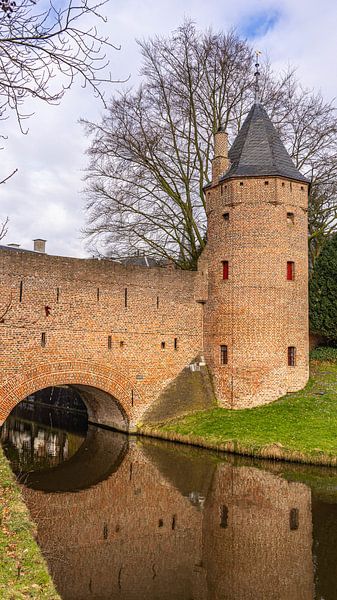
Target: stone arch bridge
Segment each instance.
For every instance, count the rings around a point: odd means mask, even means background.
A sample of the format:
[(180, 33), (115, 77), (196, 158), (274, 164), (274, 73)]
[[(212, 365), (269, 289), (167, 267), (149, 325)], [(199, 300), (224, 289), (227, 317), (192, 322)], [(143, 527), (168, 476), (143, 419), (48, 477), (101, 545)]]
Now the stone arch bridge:
[[(186, 401), (195, 394), (202, 377), (191, 370), (189, 365), (199, 363), (203, 348), (202, 335), (203, 308), (206, 286), (205, 274), (201, 272), (182, 272), (172, 268), (128, 266), (109, 260), (79, 259), (50, 256), (43, 253), (0, 247), (0, 424), (2, 424), (16, 404), (35, 392), (50, 386), (69, 385), (78, 389), (88, 409), (89, 419), (93, 422), (126, 431), (135, 431), (137, 424), (154, 411), (161, 415), (179, 411), (179, 394), (183, 392), (182, 407), (186, 411)], [(205, 398), (205, 389), (201, 389), (199, 396)]]

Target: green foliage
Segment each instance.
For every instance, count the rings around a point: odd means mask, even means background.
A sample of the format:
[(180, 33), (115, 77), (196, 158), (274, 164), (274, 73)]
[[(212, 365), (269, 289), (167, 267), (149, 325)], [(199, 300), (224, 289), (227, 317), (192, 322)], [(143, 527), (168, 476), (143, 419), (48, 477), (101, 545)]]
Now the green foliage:
[(324, 336), (332, 342), (337, 344), (337, 234), (335, 234), (326, 241), (322, 250), (316, 261), (309, 288), (310, 312), (310, 328), (312, 332), (317, 333)]
[(336, 362), (337, 364), (337, 347), (334, 347), (328, 346), (326, 347), (320, 347), (316, 348), (310, 352), (310, 358), (313, 360), (325, 362)]
[(316, 462), (334, 460), (337, 455), (337, 365), (323, 363), (312, 365), (311, 378), (305, 389), (285, 396), (279, 400), (270, 404), (252, 409), (234, 410), (219, 408), (192, 414), (163, 425), (160, 429), (165, 432), (179, 434), (189, 442), (196, 438), (200, 442), (222, 445), (229, 442), (235, 447), (248, 449), (252, 455), (263, 456), (264, 449), (275, 447), (281, 451), (283, 456), (291, 458), (294, 453), (305, 462)]
[(1, 600), (11, 600), (25, 598), (44, 600), (59, 600), (59, 596), (56, 591), (51, 580), (48, 570), (35, 539), (35, 527), (30, 519), (28, 510), (24, 504), (18, 486), (10, 469), (9, 465), (0, 447), (0, 596)]

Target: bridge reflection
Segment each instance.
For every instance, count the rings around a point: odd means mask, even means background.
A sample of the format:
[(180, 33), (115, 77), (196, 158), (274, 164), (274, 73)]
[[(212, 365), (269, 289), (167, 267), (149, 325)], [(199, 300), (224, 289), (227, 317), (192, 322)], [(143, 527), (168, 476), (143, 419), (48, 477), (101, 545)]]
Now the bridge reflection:
[(143, 439), (130, 438), (108, 431), (89, 428), (88, 438), (70, 460), (51, 469), (29, 474), (23, 492), (32, 515), (38, 526), (38, 540), (62, 598), (69, 600), (79, 599), (174, 600), (307, 600), (314, 598), (314, 577), (312, 553), (311, 489), (302, 483), (290, 482), (275, 474), (252, 466), (236, 466), (209, 452)]

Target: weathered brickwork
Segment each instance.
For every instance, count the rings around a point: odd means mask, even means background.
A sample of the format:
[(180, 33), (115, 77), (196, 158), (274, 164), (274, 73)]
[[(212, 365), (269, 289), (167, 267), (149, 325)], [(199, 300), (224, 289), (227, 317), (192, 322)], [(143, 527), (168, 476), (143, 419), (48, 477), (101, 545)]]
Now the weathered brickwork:
[[(0, 250), (0, 290), (3, 317), (0, 323), (0, 423), (6, 418), (13, 406), (27, 395), (47, 386), (67, 384), (80, 386), (88, 407), (90, 420), (123, 429), (134, 428), (156, 403), (156, 418), (165, 414), (165, 405), (170, 405), (169, 416), (182, 413), (172, 400), (172, 393), (183, 379), (189, 396), (196, 387), (189, 384), (186, 367), (197, 362), (203, 364), (204, 354), (217, 398), (222, 405), (231, 408), (251, 407), (270, 402), (287, 393), (303, 388), (308, 378), (308, 311), (307, 216), (308, 184), (292, 163), (262, 106), (255, 103), (227, 157), (227, 134), (221, 129), (216, 133), (211, 185), (205, 190), (208, 224), (207, 247), (200, 258), (198, 272), (179, 271), (173, 268), (149, 268), (121, 265), (108, 260), (85, 260), (47, 256), (43, 253)], [(201, 384), (206, 391), (212, 389), (204, 380), (208, 370), (203, 367)]]
[[(288, 392), (301, 389), (308, 380), (307, 227), (307, 184), (285, 180), (281, 178), (256, 178), (232, 179), (221, 184), (215, 183), (207, 192), (208, 234), (208, 300), (205, 306), (205, 355), (214, 377), (217, 397), (223, 405), (233, 408), (250, 407), (272, 401)], [(220, 365), (220, 345), (228, 346), (228, 364)], [(288, 366), (288, 349), (291, 345), (296, 348), (295, 366)], [(287, 280), (287, 261), (295, 264), (294, 281)], [(222, 263), (228, 260), (228, 280), (223, 280)]]
[[(4, 420), (15, 404), (34, 391), (53, 385), (71, 384), (98, 388), (107, 394), (100, 407), (89, 402), (89, 413), (95, 422), (118, 425), (114, 419), (109, 419), (109, 412), (113, 410), (113, 397), (119, 401), (132, 427), (150, 405), (179, 373), (200, 354), (202, 343), (202, 306), (198, 301), (200, 294), (200, 284), (197, 272), (184, 272), (168, 268), (126, 267), (111, 261), (86, 260), (56, 257), (36, 253), (1, 250), (0, 255), (0, 295), (3, 308), (11, 302), (11, 307), (0, 325), (1, 331), (0, 422)], [(46, 315), (46, 307), (50, 308), (50, 315)], [(42, 334), (46, 334), (43, 347)]]

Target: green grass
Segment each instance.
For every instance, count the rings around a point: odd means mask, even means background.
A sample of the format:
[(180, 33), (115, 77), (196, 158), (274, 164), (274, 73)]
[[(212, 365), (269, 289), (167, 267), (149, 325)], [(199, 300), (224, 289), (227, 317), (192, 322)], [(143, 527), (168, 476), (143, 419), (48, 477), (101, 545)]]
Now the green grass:
[(18, 486), (10, 469), (9, 465), (0, 447), (0, 596), (1, 600), (33, 599), (46, 600), (58, 600), (59, 596), (56, 592), (38, 546), (34, 538), (35, 528), (29, 517), (28, 510), (24, 504)]
[(312, 361), (310, 381), (303, 391), (290, 394), (268, 405), (252, 409), (238, 410), (229, 410), (218, 407), (208, 411), (199, 412), (164, 424), (156, 429), (169, 437), (178, 434), (181, 440), (203, 443), (209, 447), (219, 447), (240, 453), (269, 456), (277, 458), (286, 458), (326, 464), (337, 464), (337, 362), (320, 361)]

